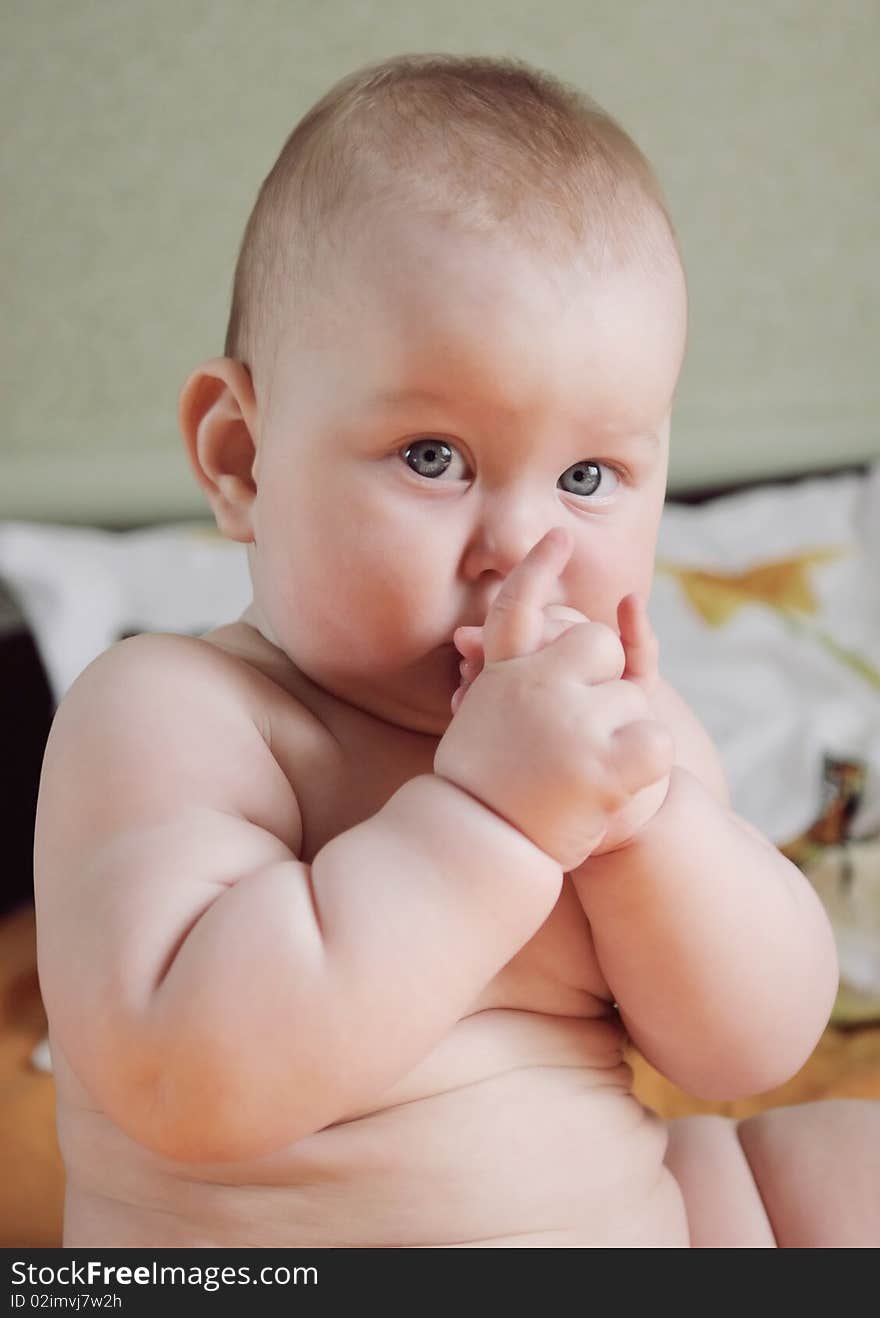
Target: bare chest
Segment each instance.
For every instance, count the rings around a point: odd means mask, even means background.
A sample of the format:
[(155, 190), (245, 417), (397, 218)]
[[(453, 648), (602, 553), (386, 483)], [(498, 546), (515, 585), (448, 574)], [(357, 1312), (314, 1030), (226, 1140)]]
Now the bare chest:
[[(271, 730), (271, 748), (277, 763), (294, 788), (302, 819), (300, 858), (308, 864), (331, 839), (374, 815), (407, 780), (432, 771), (437, 739), (397, 729), (345, 706), (323, 692), (319, 699), (305, 683), (294, 700), (274, 681), (256, 686), (263, 725)], [(596, 1015), (597, 999), (606, 1002), (612, 998), (596, 959), (590, 928), (571, 880), (566, 875), (557, 904), (541, 928), (485, 988), (469, 1009), (474, 1012), (492, 1008), (508, 1008), (574, 1016)], [(263, 661), (254, 664), (265, 676), (274, 677)], [(308, 727), (303, 726), (303, 703), (309, 706)]]

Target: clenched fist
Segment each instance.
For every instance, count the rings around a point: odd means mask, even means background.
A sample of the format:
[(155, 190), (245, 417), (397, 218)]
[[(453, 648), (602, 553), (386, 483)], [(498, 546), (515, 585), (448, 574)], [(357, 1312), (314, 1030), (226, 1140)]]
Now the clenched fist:
[(434, 771), (465, 789), (514, 825), (570, 872), (588, 857), (623, 845), (653, 817), (665, 798), (673, 755), (672, 737), (652, 716), (648, 697), (657, 679), (657, 646), (641, 601), (633, 594), (621, 601), (618, 613), (619, 634), (558, 603), (559, 578), (573, 550), (570, 535), (564, 528), (554, 528), (508, 576), (482, 628), (460, 627), (453, 638), (463, 657), (461, 685), (453, 698), (453, 720), (437, 748)]

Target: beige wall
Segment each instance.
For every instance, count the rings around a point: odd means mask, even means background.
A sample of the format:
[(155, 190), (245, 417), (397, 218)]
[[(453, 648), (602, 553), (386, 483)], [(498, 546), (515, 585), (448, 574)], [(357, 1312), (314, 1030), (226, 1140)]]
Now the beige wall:
[(675, 412), (672, 486), (680, 488), (880, 456), (880, 266), (878, 262), (880, 8), (875, 0), (655, 0), (547, 0), (543, 5), (464, 0), (186, 0), (10, 0), (2, 19), (0, 106), (4, 128), (3, 424), (0, 433), (0, 517), (124, 523), (204, 513), (207, 508), (185, 461), (175, 417), (178, 390), (192, 364), (222, 350), (232, 271), (240, 234), (260, 183), (296, 119), (338, 76), (373, 58), (410, 49), (519, 55), (584, 87), (617, 116), (653, 159), (663, 179), (682, 239), (692, 289), (690, 346)]

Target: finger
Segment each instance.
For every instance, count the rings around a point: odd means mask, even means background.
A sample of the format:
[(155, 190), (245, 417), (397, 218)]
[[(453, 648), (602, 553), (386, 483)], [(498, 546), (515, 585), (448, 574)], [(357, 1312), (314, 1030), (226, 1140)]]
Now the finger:
[(486, 663), (527, 655), (540, 647), (545, 627), (544, 609), (549, 604), (561, 602), (562, 591), (560, 576), (571, 555), (574, 541), (566, 528), (556, 527), (547, 532), (525, 557), (509, 574), (489, 610), (483, 630), (483, 644)]
[[(614, 629), (602, 623), (583, 620), (577, 624), (565, 624), (561, 634), (541, 651), (540, 662), (550, 672), (559, 669), (572, 679), (591, 685), (620, 680), (625, 668), (625, 654), (619, 637)], [(644, 695), (637, 697), (640, 704), (644, 701)], [(631, 695), (636, 698), (634, 688)]]
[(644, 686), (650, 686), (658, 676), (659, 645), (648, 616), (645, 604), (638, 594), (632, 593), (622, 599), (618, 607), (618, 625), (626, 659), (626, 666), (623, 677)]
[(671, 734), (664, 725), (652, 718), (630, 722), (613, 733), (610, 742), (610, 759), (624, 790), (631, 794), (663, 778), (672, 768), (674, 757), (674, 743)]
[(543, 638), (543, 644), (548, 644), (568, 630), (574, 625), (590, 621), (587, 617), (578, 611), (565, 605), (551, 604), (544, 609), (545, 623)]
[(481, 658), (483, 653), (482, 626), (461, 626), (453, 633), (453, 643), (464, 659), (470, 659)]
[[(578, 611), (565, 605), (551, 604), (544, 609), (545, 624), (541, 644), (548, 644), (575, 624), (590, 621), (587, 617)], [(462, 626), (456, 629), (453, 635), (453, 643), (465, 661), (479, 660), (482, 665), (484, 651), (483, 646), (483, 626)]]
[(461, 683), (467, 687), (479, 676), (483, 669), (483, 664), (482, 655), (471, 659), (463, 659), (459, 665), (460, 679)]
[(482, 626), (463, 626), (455, 630), (453, 641), (462, 658), (459, 665), (460, 683), (457, 700), (453, 697), (453, 714), (455, 713), (465, 692), (482, 670), (484, 664), (482, 634)]
[[(452, 712), (456, 712), (466, 691), (479, 675), (484, 665), (483, 628), (475, 626), (462, 626), (453, 634), (453, 641), (462, 658), (459, 668), (461, 684), (453, 700)], [(590, 621), (582, 613), (563, 605), (548, 605), (544, 611), (544, 630), (539, 649), (543, 648), (576, 624)]]

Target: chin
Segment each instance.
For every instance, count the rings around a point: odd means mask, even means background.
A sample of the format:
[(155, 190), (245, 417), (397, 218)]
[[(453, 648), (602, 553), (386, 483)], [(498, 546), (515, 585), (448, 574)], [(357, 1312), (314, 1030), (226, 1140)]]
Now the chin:
[(410, 725), (415, 730), (431, 735), (442, 736), (452, 719), (451, 700), (460, 683), (459, 665), (461, 656), (451, 643), (440, 646), (431, 654), (414, 680), (406, 680), (403, 701), (410, 714)]

